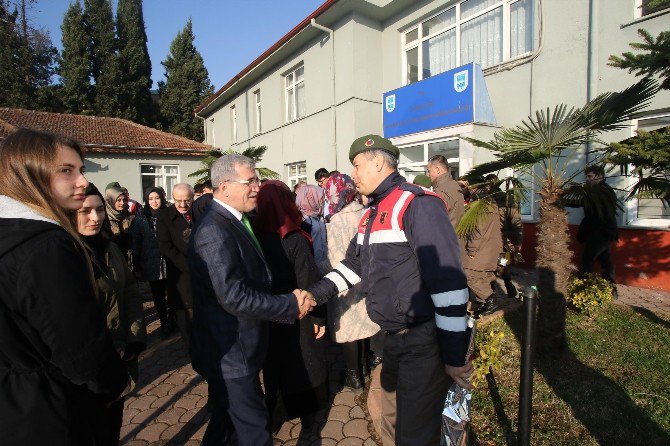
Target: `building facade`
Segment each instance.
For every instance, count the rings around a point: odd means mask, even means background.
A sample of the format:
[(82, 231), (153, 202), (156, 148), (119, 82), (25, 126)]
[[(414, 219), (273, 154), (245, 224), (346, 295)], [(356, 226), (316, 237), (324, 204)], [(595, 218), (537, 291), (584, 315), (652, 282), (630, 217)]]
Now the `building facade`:
[[(196, 109), (196, 114), (203, 119), (207, 144), (223, 149), (267, 145), (262, 165), (280, 173), (289, 186), (302, 179), (313, 183), (313, 172), (320, 167), (349, 173), (348, 147), (355, 138), (370, 133), (383, 134), (383, 94), (422, 81), (471, 62), (481, 66), (495, 119), (493, 123), (472, 122), (393, 137), (393, 141), (401, 148), (400, 169), (408, 178), (423, 172), (426, 161), (431, 155), (442, 154), (448, 158), (454, 175), (463, 174), (472, 166), (491, 159), (491, 154), (468, 143), (463, 137), (488, 140), (498, 129), (515, 125), (537, 110), (563, 103), (578, 107), (601, 93), (622, 90), (637, 81), (633, 74), (608, 66), (608, 56), (630, 51), (629, 43), (641, 40), (636, 31), (641, 27), (655, 36), (669, 28), (670, 6), (650, 11), (644, 0), (453, 0), (443, 1), (383, 0), (329, 0)], [(619, 218), (622, 231), (621, 249), (636, 251), (637, 240), (653, 236), (666, 258), (670, 257), (670, 211), (657, 200), (629, 200)], [(633, 136), (637, 129), (649, 130), (670, 125), (670, 92), (660, 91), (645, 112), (631, 120), (628, 128), (605, 135), (612, 142)], [(660, 267), (619, 259), (618, 275), (630, 283), (669, 289), (666, 279), (670, 278)], [(530, 199), (522, 210), (524, 220), (531, 225), (538, 217), (535, 200)], [(607, 181), (615, 188), (625, 189), (634, 179), (614, 176)], [(582, 169), (588, 161), (587, 154), (573, 161), (575, 171)], [(582, 218), (581, 210), (570, 211), (570, 223), (577, 224)], [(527, 232), (532, 240), (533, 226)]]

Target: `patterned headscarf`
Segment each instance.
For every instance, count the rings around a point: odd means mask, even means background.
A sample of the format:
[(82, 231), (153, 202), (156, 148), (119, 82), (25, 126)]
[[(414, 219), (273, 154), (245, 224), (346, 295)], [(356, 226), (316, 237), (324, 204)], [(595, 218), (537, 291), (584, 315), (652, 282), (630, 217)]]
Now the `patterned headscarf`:
[(356, 190), (354, 182), (348, 175), (339, 173), (331, 176), (326, 182), (324, 186), (326, 195), (329, 203), (329, 215), (335, 214), (341, 210), (347, 205), (353, 201), (356, 195)]
[(323, 215), (324, 197), (324, 191), (319, 187), (312, 185), (305, 185), (298, 190), (295, 202), (303, 216), (308, 217), (317, 217)]
[(106, 210), (110, 221), (118, 222), (122, 221), (127, 218), (130, 214), (127, 206), (121, 211), (116, 210), (115, 205), (116, 201), (120, 195), (124, 195), (127, 193), (120, 187), (115, 186), (105, 189), (105, 196)]

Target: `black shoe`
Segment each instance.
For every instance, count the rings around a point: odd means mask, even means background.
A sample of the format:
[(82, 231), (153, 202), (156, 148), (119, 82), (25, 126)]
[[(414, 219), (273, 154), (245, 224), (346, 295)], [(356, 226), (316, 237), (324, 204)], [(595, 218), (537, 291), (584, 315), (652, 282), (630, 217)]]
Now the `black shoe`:
[(496, 311), (500, 308), (496, 302), (494, 297), (489, 297), (477, 311), (477, 314), (480, 316), (490, 315)]
[(357, 370), (346, 369), (345, 371), (344, 386), (349, 388), (354, 391), (359, 391), (363, 389), (364, 385), (362, 379), (361, 379)]
[(510, 281), (506, 281), (505, 284), (506, 289), (507, 293), (507, 297), (511, 299), (515, 299), (518, 298), (518, 291), (514, 284)]
[(374, 370), (378, 365), (382, 363), (382, 358), (374, 354), (369, 358), (368, 365), (370, 369), (370, 370)]
[(315, 416), (312, 412), (312, 414), (304, 415), (300, 417), (301, 423), (301, 432), (308, 433), (306, 432), (311, 432), (314, 428), (316, 424), (316, 421)]

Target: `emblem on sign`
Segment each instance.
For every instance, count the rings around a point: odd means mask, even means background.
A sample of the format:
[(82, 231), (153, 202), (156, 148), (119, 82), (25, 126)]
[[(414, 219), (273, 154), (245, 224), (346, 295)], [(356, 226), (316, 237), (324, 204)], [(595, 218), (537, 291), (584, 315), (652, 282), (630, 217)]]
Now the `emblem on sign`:
[(385, 107), (387, 112), (392, 112), (395, 110), (396, 102), (395, 98), (395, 94), (386, 97)]
[(459, 93), (465, 91), (468, 86), (468, 72), (467, 70), (461, 71), (454, 74), (454, 90)]

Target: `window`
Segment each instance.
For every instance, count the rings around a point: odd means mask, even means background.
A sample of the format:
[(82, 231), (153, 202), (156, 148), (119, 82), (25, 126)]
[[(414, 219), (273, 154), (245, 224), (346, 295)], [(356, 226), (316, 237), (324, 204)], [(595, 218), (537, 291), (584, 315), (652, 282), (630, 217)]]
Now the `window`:
[[(643, 226), (657, 226), (666, 227), (670, 226), (670, 207), (665, 206), (663, 202), (657, 198), (641, 198), (639, 199), (631, 199), (625, 203), (627, 216), (627, 224)], [(664, 127), (670, 126), (670, 114), (659, 114), (637, 119), (636, 130), (651, 131)], [(632, 176), (628, 178), (628, 186), (635, 184), (637, 180), (636, 176)]]
[(670, 0), (636, 0), (636, 12), (635, 16), (638, 18), (664, 10), (670, 8)]
[(286, 112), (286, 121), (289, 122), (304, 116), (305, 112), (304, 71), (304, 66), (301, 66), (296, 69), (285, 76), (285, 90)]
[(237, 123), (236, 110), (235, 106), (230, 107), (231, 113), (231, 121), (232, 137), (232, 141), (233, 143), (237, 143)]
[(307, 175), (306, 162), (302, 162), (294, 163), (287, 165), (287, 180), (289, 187), (293, 190), (294, 186), (300, 181), (307, 181)]
[(446, 139), (448, 140), (421, 143), (409, 146), (400, 147), (400, 154), (398, 162), (398, 167), (402, 174), (411, 182), (417, 174), (425, 174), (425, 167), (429, 159), (436, 155), (443, 155), (447, 160), (452, 177), (455, 179), (460, 175), (460, 143), (458, 138)]
[(211, 118), (209, 121), (211, 130), (211, 145), (215, 147), (216, 147), (216, 138), (214, 125), (215, 123), (215, 118)]
[(260, 90), (256, 90), (254, 93), (255, 111), (255, 134), (260, 134), (262, 129), (261, 124), (261, 101)]
[(404, 70), (403, 77), (407, 85), (471, 62), (475, 62), (485, 68), (530, 52), (533, 48), (533, 0), (464, 0), (419, 24), (403, 34)]
[(169, 196), (174, 186), (179, 183), (179, 165), (165, 165), (141, 164), (141, 187), (142, 193), (151, 187), (161, 187), (165, 190), (167, 195)]

